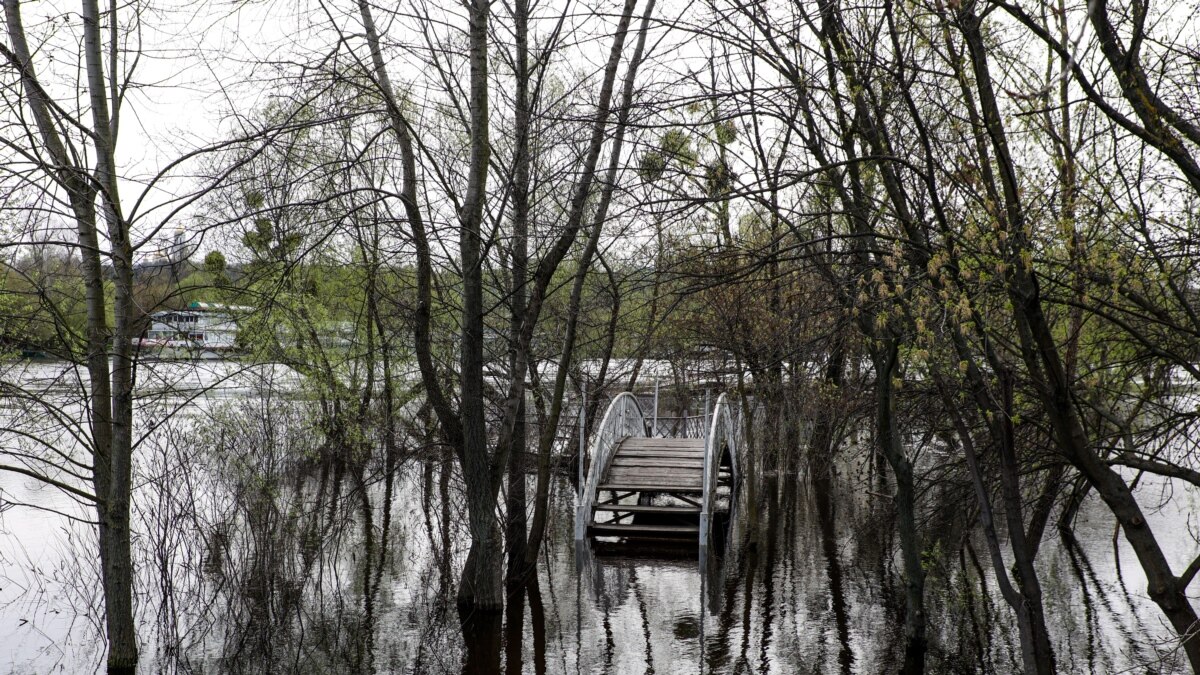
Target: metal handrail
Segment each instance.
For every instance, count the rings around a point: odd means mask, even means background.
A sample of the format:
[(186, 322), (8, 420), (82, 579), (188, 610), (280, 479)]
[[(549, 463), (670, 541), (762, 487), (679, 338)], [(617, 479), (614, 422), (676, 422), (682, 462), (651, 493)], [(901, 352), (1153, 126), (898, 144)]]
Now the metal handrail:
[(739, 425), (735, 425), (731, 409), (732, 405), (726, 393), (721, 393), (712, 412), (712, 419), (705, 440), (705, 449), (703, 469), (703, 498), (700, 522), (699, 542), (702, 547), (707, 545), (709, 536), (711, 515), (715, 510), (717, 489), (721, 457), (724, 451), (729, 451), (732, 477), (735, 486), (739, 479), (738, 455)]
[[(586, 535), (588, 521), (592, 516), (601, 477), (607, 472), (620, 442), (629, 437), (647, 437), (647, 430), (643, 413), (636, 397), (628, 392), (622, 392), (611, 401), (602, 420), (594, 432), (586, 454), (591, 460), (586, 480), (581, 487), (576, 513), (575, 540), (582, 540)], [(580, 462), (585, 461), (585, 457), (579, 457)]]
[(651, 423), (651, 435), (657, 437), (703, 438), (707, 431), (709, 417), (703, 413), (697, 415), (675, 416), (665, 416), (661, 415)]

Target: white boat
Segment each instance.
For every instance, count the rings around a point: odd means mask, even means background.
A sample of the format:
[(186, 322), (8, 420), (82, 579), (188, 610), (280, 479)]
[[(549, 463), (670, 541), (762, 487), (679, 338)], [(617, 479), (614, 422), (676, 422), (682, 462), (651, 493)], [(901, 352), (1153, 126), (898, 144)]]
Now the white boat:
[(150, 315), (151, 323), (145, 337), (134, 340), (134, 346), (146, 357), (165, 359), (221, 359), (231, 357), (237, 350), (238, 318), (254, 310), (250, 307), (200, 302), (191, 302), (186, 309), (161, 311)]

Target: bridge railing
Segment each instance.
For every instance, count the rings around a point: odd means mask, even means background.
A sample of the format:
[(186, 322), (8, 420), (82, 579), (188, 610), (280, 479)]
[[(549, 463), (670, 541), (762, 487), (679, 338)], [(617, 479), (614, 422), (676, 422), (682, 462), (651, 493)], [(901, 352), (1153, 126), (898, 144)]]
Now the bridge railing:
[(707, 546), (712, 515), (716, 510), (716, 504), (721, 458), (727, 452), (730, 458), (731, 476), (735, 487), (739, 479), (739, 442), (743, 434), (739, 416), (734, 409), (733, 403), (726, 393), (722, 393), (713, 409), (709, 430), (705, 438), (705, 451), (703, 469), (703, 499), (701, 511), (699, 539), (701, 546)]
[(608, 470), (620, 442), (626, 437), (647, 437), (647, 431), (645, 419), (637, 399), (632, 393), (624, 392), (615, 397), (610, 403), (599, 425), (595, 428), (585, 456), (580, 458), (581, 465), (586, 460), (590, 461), (585, 480), (581, 484), (576, 514), (575, 540), (585, 538), (588, 523), (593, 511), (601, 478)]
[(703, 438), (707, 431), (709, 416), (702, 414), (686, 416), (659, 416), (651, 422), (652, 429), (650, 435), (657, 437), (678, 438)]

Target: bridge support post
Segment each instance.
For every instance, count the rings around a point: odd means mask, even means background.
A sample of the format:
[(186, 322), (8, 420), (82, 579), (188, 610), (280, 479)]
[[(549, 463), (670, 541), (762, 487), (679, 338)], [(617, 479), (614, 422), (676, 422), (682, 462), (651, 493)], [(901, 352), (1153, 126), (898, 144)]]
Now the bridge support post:
[(715, 490), (716, 486), (710, 479), (709, 465), (711, 461), (714, 440), (708, 420), (709, 412), (708, 393), (706, 389), (706, 401), (704, 437), (704, 467), (702, 504), (699, 522), (699, 542), (701, 547), (707, 546), (710, 512), (710, 490)]
[(703, 427), (706, 439), (709, 434), (711, 423), (711, 394), (710, 390), (706, 388), (705, 393), (704, 423)]
[(656, 375), (654, 382), (655, 382), (653, 411), (652, 422), (650, 437), (657, 437), (658, 421), (659, 395), (659, 380)]
[(587, 508), (585, 496), (586, 486), (585, 457), (587, 440), (585, 431), (586, 419), (586, 390), (582, 389), (579, 399), (578, 426), (579, 439), (578, 444), (577, 469), (578, 478), (576, 499), (575, 538), (577, 543), (584, 538), (586, 532), (585, 513)]
[(578, 471), (577, 496), (581, 498), (583, 493), (586, 474), (585, 467), (585, 459), (587, 438), (586, 437), (586, 390), (581, 389), (579, 416), (578, 422), (579, 428), (578, 456), (577, 467)]

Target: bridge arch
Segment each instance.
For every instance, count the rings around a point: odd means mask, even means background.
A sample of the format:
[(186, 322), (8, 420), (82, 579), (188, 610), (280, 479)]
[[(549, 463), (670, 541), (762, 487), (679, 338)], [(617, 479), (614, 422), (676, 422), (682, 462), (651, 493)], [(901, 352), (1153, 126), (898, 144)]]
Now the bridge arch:
[(700, 519), (699, 540), (702, 546), (708, 543), (712, 517), (717, 510), (721, 472), (722, 468), (728, 467), (730, 476), (729, 484), (731, 500), (740, 480), (739, 461), (739, 442), (742, 434), (736, 421), (740, 419), (733, 411), (733, 405), (727, 393), (722, 393), (713, 409), (711, 421), (706, 434), (703, 473), (702, 509)]
[[(707, 546), (715, 514), (731, 507), (740, 478), (739, 453), (743, 436), (733, 399), (722, 393), (706, 421), (703, 438), (651, 438), (637, 397), (627, 391), (613, 398), (586, 446), (590, 466), (581, 482), (576, 511), (575, 537), (578, 542), (591, 535), (624, 537), (630, 539), (694, 538), (700, 546)], [(608, 513), (609, 520), (597, 521), (597, 513)], [(628, 501), (636, 495), (637, 503)]]
[[(620, 442), (629, 437), (642, 438), (647, 437), (646, 421), (637, 397), (630, 392), (622, 392), (610, 402), (600, 423), (595, 429), (587, 446), (587, 457), (590, 461), (586, 477), (581, 486), (576, 515), (575, 540), (586, 537), (587, 525), (593, 519), (601, 477), (608, 473)], [(579, 462), (584, 462), (585, 458), (581, 457)]]

